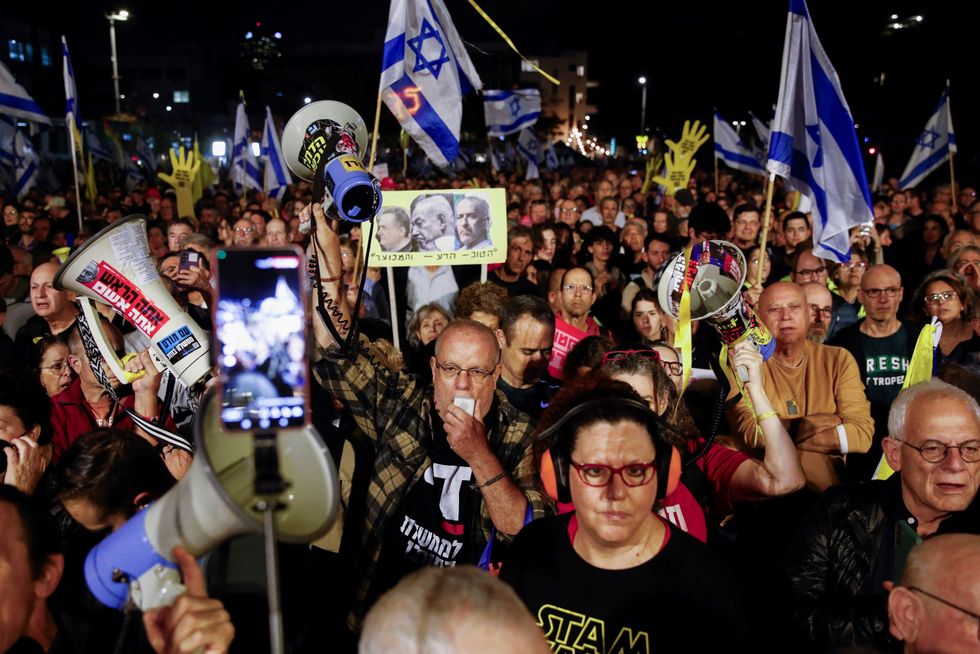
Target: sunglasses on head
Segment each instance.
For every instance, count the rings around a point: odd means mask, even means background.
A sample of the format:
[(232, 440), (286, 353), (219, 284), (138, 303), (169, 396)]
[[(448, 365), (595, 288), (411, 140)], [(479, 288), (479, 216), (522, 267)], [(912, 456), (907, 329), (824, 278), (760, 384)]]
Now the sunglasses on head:
[(633, 356), (654, 361), (659, 363), (661, 360), (658, 352), (654, 350), (611, 350), (603, 356), (602, 365), (605, 366), (608, 362), (622, 360), (626, 359)]

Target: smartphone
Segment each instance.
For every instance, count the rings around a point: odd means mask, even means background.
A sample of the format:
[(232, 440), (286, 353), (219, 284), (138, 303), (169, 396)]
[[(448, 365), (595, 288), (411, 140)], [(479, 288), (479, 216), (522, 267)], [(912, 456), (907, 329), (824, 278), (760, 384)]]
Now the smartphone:
[(188, 270), (194, 267), (199, 267), (201, 264), (202, 254), (194, 250), (186, 249), (179, 252), (179, 261), (178, 270)]
[(246, 432), (270, 431), (307, 425), (310, 419), (306, 316), (305, 258), (298, 246), (218, 249), (214, 256), (214, 268), (217, 281), (217, 300), (214, 304), (214, 349), (221, 387), (221, 420), (226, 430)]

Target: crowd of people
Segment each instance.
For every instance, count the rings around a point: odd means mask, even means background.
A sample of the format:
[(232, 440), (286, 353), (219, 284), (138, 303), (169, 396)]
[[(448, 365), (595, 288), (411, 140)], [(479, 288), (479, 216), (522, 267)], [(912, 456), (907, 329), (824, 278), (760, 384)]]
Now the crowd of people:
[[(762, 244), (763, 180), (724, 171), (713, 181), (701, 171), (671, 197), (630, 168), (581, 166), (527, 179), (479, 168), (451, 177), (385, 179), (385, 190), (439, 191), (441, 237), (480, 247), (491, 220), (507, 221), (506, 259), (501, 264), (401, 267), (390, 276), (363, 264), (361, 241), (375, 234), (386, 252), (432, 250), (427, 201), (380, 211), (372, 223), (341, 222), (305, 182), (290, 187), (282, 200), (220, 184), (185, 213), (167, 188), (114, 189), (91, 206), (75, 207), (66, 192), (0, 199), (0, 526), (0, 652), (269, 651), (261, 539), (242, 536), (197, 561), (179, 548), (172, 553), (187, 587), (174, 606), (136, 614), (99, 607), (82, 580), (83, 560), (92, 547), (182, 480), (194, 456), (145, 427), (149, 422), (190, 438), (202, 385), (186, 388), (155, 367), (145, 337), (109, 308), (100, 306), (100, 329), (135, 381), (121, 380), (85, 346), (75, 296), (54, 283), (63, 260), (102, 229), (132, 213), (146, 216), (148, 248), (159, 275), (188, 318), (210, 333), (216, 296), (210, 261), (216, 248), (297, 245), (316, 258), (309, 302), (312, 420), (341, 471), (343, 528), (333, 544), (280, 545), (287, 652), (388, 652), (915, 651), (980, 652), (980, 357), (980, 202), (973, 187), (901, 190), (893, 179), (874, 191), (874, 224), (853, 227), (848, 262), (815, 256), (812, 219), (797, 195), (777, 186), (768, 237)], [(726, 348), (707, 321), (695, 321), (690, 369), (676, 346), (679, 323), (657, 293), (674, 257), (703, 240), (724, 240), (743, 253), (746, 273), (740, 297), (771, 333), (776, 347), (767, 361), (748, 340)], [(932, 379), (902, 390), (920, 330), (932, 321), (940, 326)], [(463, 197), (478, 187), (507, 189), (507, 216), (496, 216)]]

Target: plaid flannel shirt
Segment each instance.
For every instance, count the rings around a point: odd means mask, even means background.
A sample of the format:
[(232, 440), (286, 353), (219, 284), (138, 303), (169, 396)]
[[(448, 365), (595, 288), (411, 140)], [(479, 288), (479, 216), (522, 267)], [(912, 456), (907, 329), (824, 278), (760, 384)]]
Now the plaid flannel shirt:
[[(360, 551), (355, 556), (360, 579), (347, 624), (357, 632), (366, 612), (366, 602), (389, 522), (398, 511), (400, 502), (431, 465), (429, 453), (433, 436), (431, 417), (434, 412), (432, 386), (422, 387), (413, 376), (392, 372), (373, 359), (364, 346), (366, 339), (361, 337), (346, 353), (335, 347), (318, 349), (314, 373), (320, 384), (345, 403), (352, 414), (358, 429), (351, 435), (369, 438), (376, 454), (368, 487)], [(534, 519), (552, 514), (552, 502), (541, 489), (532, 451), (531, 426), (527, 415), (514, 408), (500, 391), (496, 391), (498, 422), (487, 427), (490, 446), (510, 478), (523, 492), (531, 507)], [(469, 551), (476, 557), (484, 550), (491, 533), (492, 521), (485, 503), (480, 500), (466, 529)], [(497, 541), (505, 542), (511, 539), (497, 530)]]

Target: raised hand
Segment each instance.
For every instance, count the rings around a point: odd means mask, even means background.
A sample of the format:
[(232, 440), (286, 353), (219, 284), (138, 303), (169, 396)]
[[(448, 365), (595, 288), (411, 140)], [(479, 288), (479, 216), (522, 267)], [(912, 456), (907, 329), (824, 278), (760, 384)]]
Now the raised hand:
[(171, 149), (169, 152), (172, 169), (171, 175), (161, 172), (157, 174), (159, 178), (174, 188), (176, 192), (178, 216), (194, 216), (193, 181), (200, 167), (200, 162), (194, 155), (193, 151), (188, 151), (181, 145), (178, 150)]

